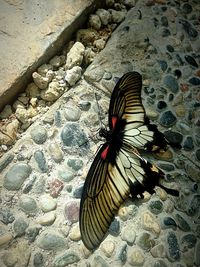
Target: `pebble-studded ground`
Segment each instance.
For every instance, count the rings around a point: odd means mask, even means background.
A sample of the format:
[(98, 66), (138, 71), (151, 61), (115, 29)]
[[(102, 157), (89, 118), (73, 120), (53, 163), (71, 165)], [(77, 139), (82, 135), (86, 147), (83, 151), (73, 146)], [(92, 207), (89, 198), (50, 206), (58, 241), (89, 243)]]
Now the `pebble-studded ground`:
[[(40, 67), (33, 75), (33, 81), (15, 103), (1, 114), (4, 124), (8, 121), (17, 124), (22, 129), (30, 128), (19, 136), (12, 149), (8, 150), (10, 143), (1, 143), (1, 148), (4, 154), (0, 160), (0, 266), (13, 267), (33, 266), (37, 267), (90, 266), (143, 266), (164, 267), (168, 266), (181, 267), (200, 266), (200, 188), (200, 118), (199, 114), (200, 100), (200, 43), (199, 39), (200, 5), (198, 0), (188, 1), (143, 0), (139, 1), (124, 0), (116, 2), (109, 0), (107, 10), (99, 10), (90, 17), (89, 28), (78, 32), (76, 41), (69, 44), (62, 54), (54, 58), (48, 63)], [(181, 145), (181, 149), (169, 148), (165, 153), (154, 155), (143, 155), (163, 170), (166, 174), (164, 183), (167, 187), (179, 189), (180, 197), (172, 197), (159, 187), (152, 196), (146, 193), (143, 200), (127, 200), (120, 209), (111, 226), (106, 238), (94, 253), (90, 253), (84, 246), (81, 240), (78, 221), (80, 199), (85, 177), (98, 147), (101, 143), (98, 138), (98, 131), (101, 126), (100, 117), (103, 124), (107, 125), (109, 97), (117, 79), (129, 71), (139, 71), (143, 77), (142, 97), (146, 112), (151, 121), (163, 132), (169, 141)], [(123, 20), (113, 33), (113, 29)], [(35, 116), (29, 115), (35, 111)], [(110, 39), (106, 42), (111, 33)]]

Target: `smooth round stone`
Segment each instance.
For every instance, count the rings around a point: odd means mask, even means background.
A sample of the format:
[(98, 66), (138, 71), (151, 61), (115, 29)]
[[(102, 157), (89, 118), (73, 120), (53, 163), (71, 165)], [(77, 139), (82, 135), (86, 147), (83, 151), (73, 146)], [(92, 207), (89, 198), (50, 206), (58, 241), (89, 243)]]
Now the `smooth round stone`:
[(46, 173), (48, 171), (48, 167), (45, 156), (43, 152), (44, 151), (38, 150), (36, 152), (35, 150), (34, 157), (35, 161), (37, 162), (38, 168), (42, 171), (40, 172)]
[(198, 161), (200, 161), (200, 149), (197, 149), (195, 154)]
[(164, 217), (163, 220), (163, 227), (164, 229), (169, 228), (174, 229), (172, 230), (176, 230), (177, 226), (177, 225), (174, 219), (168, 216), (166, 217)]
[(76, 171), (80, 170), (83, 166), (83, 161), (80, 159), (70, 159), (67, 161), (67, 165), (73, 169), (75, 171)]
[(187, 136), (183, 144), (183, 148), (187, 151), (193, 150), (194, 148), (194, 143), (192, 137), (188, 136), (188, 138)]
[(107, 80), (111, 80), (112, 78), (112, 73), (107, 71), (106, 70), (103, 76), (103, 79)]
[(164, 85), (169, 89), (170, 89), (172, 93), (177, 93), (179, 89), (179, 86), (177, 81), (175, 77), (169, 74), (165, 76), (163, 80)]
[(174, 114), (170, 111), (167, 111), (163, 113), (160, 118), (160, 124), (165, 127), (169, 127), (174, 125), (175, 124), (177, 120)]
[(167, 45), (166, 48), (168, 52), (174, 52), (174, 47), (170, 45)]
[(23, 218), (19, 218), (17, 219), (16, 219), (13, 225), (13, 229), (15, 233), (15, 236), (18, 237), (19, 237), (25, 234), (25, 232), (28, 226), (28, 224)]
[(160, 168), (166, 171), (170, 172), (175, 170), (175, 168), (173, 164), (169, 163), (163, 163), (165, 162), (161, 163), (158, 164)]
[(48, 148), (49, 149), (49, 153), (51, 157), (56, 163), (60, 163), (63, 159), (63, 153), (61, 149), (57, 143), (51, 143)]
[(15, 219), (15, 218), (13, 214), (10, 210), (6, 208), (2, 208), (0, 211), (0, 221), (7, 225), (7, 224), (12, 223)]
[(126, 244), (133, 245), (133, 242), (134, 244), (136, 238), (136, 234), (135, 231), (134, 231), (132, 226), (128, 225), (126, 226), (122, 229), (122, 237), (121, 235), (122, 240), (126, 241), (128, 243)]
[(80, 109), (76, 107), (70, 107), (72, 106), (68, 107), (67, 108), (65, 111), (64, 115), (66, 120), (69, 121), (74, 121), (74, 122), (79, 120), (81, 115), (81, 113)]
[(145, 261), (144, 255), (142, 251), (136, 248), (131, 248), (128, 253), (128, 257), (127, 259), (130, 264), (134, 266), (143, 266), (143, 265)]
[(61, 134), (61, 138), (64, 144), (64, 145), (72, 147), (73, 146), (77, 146), (85, 148), (87, 148), (89, 147), (89, 143), (86, 135), (84, 131), (80, 128), (79, 124), (75, 123), (67, 123), (63, 128)]
[(41, 248), (45, 250), (56, 250), (62, 248), (64, 248), (66, 244), (66, 241), (59, 233), (55, 232), (49, 232), (49, 230), (47, 230), (42, 233), (37, 240), (37, 245)]
[(157, 107), (159, 110), (162, 110), (166, 108), (167, 106), (166, 102), (161, 100), (161, 101), (158, 102)]
[(125, 241), (121, 241), (118, 245), (116, 251), (115, 258), (116, 260), (121, 262), (122, 264), (126, 264), (125, 263), (127, 259), (127, 243)]
[(147, 95), (152, 94), (153, 94), (155, 90), (154, 89), (153, 87), (149, 87), (145, 86), (144, 89), (144, 91)]
[(167, 236), (168, 250), (168, 257), (170, 261), (178, 261), (180, 258), (180, 250), (177, 238), (175, 234), (175, 233), (170, 231), (170, 233), (169, 231)]
[(70, 265), (79, 261), (80, 261), (80, 259), (77, 253), (73, 251), (69, 250), (68, 250), (63, 254), (59, 254), (55, 259), (53, 263), (53, 266), (56, 267), (62, 267)]
[(0, 160), (0, 172), (2, 172), (8, 165), (9, 164), (11, 163), (14, 157), (14, 154), (12, 153), (6, 153)]
[(9, 232), (3, 232), (5, 233), (0, 233), (0, 247), (7, 244), (14, 238), (12, 234)]
[(60, 180), (56, 178), (52, 180), (49, 183), (49, 192), (50, 196), (54, 197), (52, 198), (57, 198), (62, 190), (64, 186), (63, 182)]
[(179, 122), (178, 124), (177, 122), (177, 127), (183, 135), (186, 135), (190, 133), (191, 129), (191, 127), (187, 124), (183, 122)]
[(200, 79), (196, 77), (193, 77), (189, 79), (189, 83), (190, 83), (195, 86), (200, 85)]
[(139, 235), (136, 241), (137, 245), (141, 247), (144, 250), (148, 250), (154, 246), (155, 245), (155, 241), (154, 241), (149, 233), (145, 232), (143, 232), (143, 233)]
[(44, 261), (43, 254), (39, 252), (38, 252), (34, 254), (33, 263), (34, 267), (43, 267), (44, 265)]
[(77, 224), (73, 226), (70, 231), (69, 235), (70, 239), (74, 241), (78, 241), (81, 240), (81, 236), (80, 229), (78, 224)]
[(153, 213), (157, 215), (158, 214), (162, 212), (163, 210), (163, 203), (159, 200), (155, 200), (154, 202), (154, 200), (150, 202), (148, 206), (149, 210)]
[(32, 190), (34, 184), (37, 178), (36, 174), (35, 176), (34, 174), (29, 181), (23, 186), (23, 193), (27, 194), (28, 193)]
[(56, 218), (56, 214), (55, 211), (51, 211), (51, 212), (46, 213), (43, 215), (38, 217), (37, 219), (37, 223), (38, 223), (43, 226), (48, 226), (53, 224)]
[(194, 216), (199, 211), (200, 205), (200, 195), (194, 195), (190, 203), (188, 203), (188, 207), (187, 214), (190, 216)]
[(155, 258), (165, 258), (166, 254), (165, 248), (163, 244), (162, 243), (155, 245), (150, 251), (152, 256)]
[(180, 229), (185, 232), (189, 232), (191, 229), (190, 225), (188, 223), (180, 214), (176, 214), (175, 216), (177, 224)]
[(68, 170), (64, 169), (66, 170), (58, 170), (58, 175), (61, 180), (68, 183), (69, 182), (74, 178), (74, 173), (72, 171)]
[(191, 23), (186, 20), (182, 19), (179, 19), (179, 23), (182, 24), (183, 28), (189, 36), (190, 37), (192, 38), (190, 39), (194, 39), (198, 36), (198, 32)]
[(40, 229), (38, 226), (32, 226), (34, 227), (27, 228), (26, 231), (26, 237), (29, 241), (30, 242), (34, 242), (36, 238), (39, 233)]
[(79, 211), (80, 205), (78, 201), (71, 201), (65, 205), (65, 207), (64, 214), (67, 220), (72, 223), (78, 222), (79, 218)]
[(96, 266), (107, 267), (111, 266), (99, 255), (98, 255), (94, 256), (94, 257), (92, 261), (91, 266)]
[(110, 258), (112, 255), (115, 249), (115, 243), (109, 240), (107, 241), (105, 240), (101, 245), (100, 247), (103, 252), (104, 253), (106, 257)]
[(22, 210), (27, 214), (32, 215), (30, 214), (35, 214), (37, 210), (37, 204), (35, 200), (31, 197), (27, 196), (22, 196), (19, 201), (19, 206), (21, 209)]
[(168, 66), (167, 62), (164, 60), (158, 60), (158, 62), (162, 71), (165, 72), (167, 70)]
[(9, 169), (5, 176), (3, 186), (8, 190), (19, 190), (24, 182), (29, 176), (32, 170), (30, 166), (28, 164), (22, 163), (16, 163)]
[(187, 251), (192, 248), (195, 247), (197, 241), (197, 237), (193, 234), (188, 234), (184, 235), (181, 239), (181, 243), (180, 241), (181, 247), (181, 251), (185, 252), (186, 251)]
[(191, 5), (188, 3), (184, 3), (183, 5), (182, 3), (181, 9), (184, 14), (190, 14), (191, 13), (193, 9)]
[(82, 111), (88, 111), (90, 109), (91, 105), (91, 103), (90, 102), (85, 100), (81, 100), (79, 103), (79, 106)]
[(150, 212), (145, 212), (142, 217), (142, 225), (144, 229), (152, 232), (158, 235), (160, 232), (160, 227), (156, 220), (156, 219), (153, 214), (149, 213)]
[(37, 126), (37, 127), (31, 130), (31, 136), (33, 140), (36, 144), (42, 144), (46, 141), (47, 137), (47, 132), (45, 128), (41, 126)]
[(173, 131), (169, 130), (170, 131), (166, 131), (164, 132), (165, 138), (169, 141), (167, 142), (171, 143), (175, 145), (179, 145), (178, 146), (182, 143), (183, 137), (183, 135), (178, 132)]
[(79, 199), (80, 199), (82, 195), (83, 189), (84, 184), (80, 184), (82, 185), (78, 185), (73, 191), (73, 197)]
[(185, 57), (184, 57), (187, 62), (188, 63), (194, 67), (198, 68), (198, 65), (196, 61), (193, 57), (189, 55), (185, 55)]
[(174, 74), (177, 79), (181, 77), (182, 76), (182, 72), (178, 69), (177, 68), (174, 72)]
[(112, 222), (109, 228), (109, 231), (112, 235), (117, 236), (120, 232), (120, 224), (119, 220), (115, 218)]
[(44, 195), (42, 195), (39, 199), (39, 203), (40, 207), (43, 212), (48, 212), (56, 209), (57, 204), (55, 199), (50, 196), (46, 194)]

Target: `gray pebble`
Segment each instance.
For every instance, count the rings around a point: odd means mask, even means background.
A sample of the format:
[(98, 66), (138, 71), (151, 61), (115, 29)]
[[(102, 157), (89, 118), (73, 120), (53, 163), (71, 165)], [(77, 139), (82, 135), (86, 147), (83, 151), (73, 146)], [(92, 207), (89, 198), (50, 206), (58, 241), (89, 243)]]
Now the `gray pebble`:
[(159, 200), (154, 200), (150, 202), (148, 206), (149, 210), (153, 213), (157, 215), (158, 214), (162, 212), (163, 210), (163, 203)]
[(58, 175), (61, 180), (65, 182), (70, 182), (74, 177), (74, 173), (72, 171), (64, 169), (62, 170), (63, 169), (59, 170), (58, 171)]
[(4, 180), (4, 187), (8, 190), (19, 190), (24, 182), (28, 177), (30, 174), (32, 170), (30, 166), (28, 164), (22, 163), (17, 163), (11, 166), (11, 167), (6, 174)]
[(19, 206), (21, 209), (22, 210), (27, 214), (29, 215), (34, 214), (35, 214), (35, 213), (37, 210), (37, 204), (35, 200), (31, 197), (25, 195), (21, 197), (19, 201)]
[(197, 37), (198, 36), (198, 32), (191, 23), (186, 20), (182, 19), (179, 19), (179, 23), (182, 24), (183, 27), (186, 32), (192, 39)]
[(15, 219), (14, 215), (13, 214), (9, 209), (5, 208), (1, 208), (0, 213), (0, 221), (7, 225), (7, 224), (12, 223)]
[(167, 236), (168, 250), (168, 257), (170, 261), (176, 261), (180, 259), (180, 250), (177, 238), (175, 234), (175, 233), (170, 231)]
[(134, 244), (136, 238), (136, 234), (132, 227), (132, 225), (129, 225), (125, 226), (122, 230), (122, 238), (121, 236), (122, 240), (123, 240), (127, 242), (128, 243), (126, 244), (133, 245), (133, 242)]
[(136, 241), (137, 245), (141, 247), (143, 250), (147, 250), (147, 251), (151, 249), (155, 244), (155, 242), (152, 238), (150, 234), (146, 232), (142, 232), (144, 233), (141, 233), (138, 237)]
[(40, 267), (44, 266), (44, 261), (43, 254), (39, 252), (38, 252), (34, 254), (33, 262), (34, 266), (35, 267)]
[(167, 70), (168, 66), (167, 62), (164, 60), (158, 60), (158, 62), (160, 66), (162, 71), (165, 72)]
[(164, 170), (170, 172), (175, 170), (175, 168), (173, 164), (169, 163), (160, 162), (158, 165), (158, 167), (159, 167)]
[(166, 217), (164, 217), (163, 220), (163, 226), (164, 230), (166, 228), (172, 228), (170, 229), (176, 230), (177, 226), (177, 225), (174, 219), (168, 216)]
[(164, 133), (165, 137), (168, 141), (168, 142), (178, 146), (182, 143), (183, 137), (183, 135), (181, 133), (170, 130), (169, 131), (165, 131)]
[(100, 255), (98, 255), (94, 256), (94, 257), (91, 264), (93, 266), (105, 267), (109, 267), (109, 264), (107, 263), (106, 262)]
[(160, 124), (165, 127), (169, 127), (174, 125), (175, 124), (177, 120), (174, 114), (170, 111), (167, 111), (163, 113), (160, 118)]
[(36, 175), (33, 175), (29, 181), (23, 186), (23, 191), (22, 189), (23, 193), (25, 193), (26, 194), (30, 192), (33, 187), (34, 184), (37, 178)]
[(6, 153), (0, 160), (0, 173), (7, 167), (9, 163), (11, 163), (14, 157), (14, 154), (12, 153)]
[(80, 170), (83, 166), (83, 161), (80, 159), (69, 159), (67, 162), (68, 166), (70, 167), (75, 171), (76, 171)]
[(178, 226), (182, 231), (187, 232), (191, 230), (191, 228), (187, 222), (181, 215), (177, 214), (175, 216), (177, 223)]
[(64, 113), (65, 119), (68, 121), (72, 121), (74, 122), (79, 120), (81, 115), (81, 113), (80, 109), (75, 106), (74, 107), (70, 106), (68, 107), (67, 108)]
[(28, 224), (23, 218), (20, 218), (16, 219), (13, 225), (13, 229), (15, 233), (15, 236), (19, 237), (25, 234), (25, 232), (28, 226)]
[(170, 89), (172, 93), (177, 93), (179, 89), (179, 86), (177, 81), (175, 77), (169, 74), (165, 76), (163, 80), (164, 85), (169, 89)]
[(69, 146), (78, 146), (81, 148), (87, 148), (89, 147), (89, 143), (86, 135), (84, 131), (80, 128), (79, 124), (75, 123), (67, 123), (63, 128), (61, 134), (61, 138), (64, 144), (64, 145)]
[(189, 83), (190, 83), (195, 86), (200, 85), (200, 79), (196, 77), (193, 77), (189, 79)]
[(115, 218), (112, 222), (109, 228), (109, 231), (111, 234), (116, 236), (117, 235), (120, 233), (120, 224), (119, 220)]
[(78, 185), (78, 186), (74, 188), (73, 193), (73, 198), (75, 198), (80, 199), (82, 195), (83, 189), (83, 185), (85, 184), (82, 184)]
[(47, 137), (47, 132), (45, 128), (41, 126), (39, 126), (35, 127), (35, 128), (31, 130), (31, 136), (33, 140), (36, 144), (42, 144), (46, 141)]
[(184, 14), (190, 14), (191, 13), (193, 9), (191, 5), (188, 3), (184, 3), (183, 5), (182, 3), (181, 9)]
[(181, 239), (180, 246), (181, 244), (181, 251), (183, 252), (187, 251), (192, 248), (195, 247), (197, 240), (196, 236), (193, 234), (188, 234), (184, 235)]
[(90, 102), (85, 100), (81, 100), (79, 103), (79, 106), (82, 111), (88, 111), (90, 109), (91, 105), (91, 103)]
[(48, 231), (44, 231), (39, 237), (37, 240), (37, 245), (41, 248), (45, 250), (56, 250), (60, 248), (64, 248), (66, 244), (66, 241), (59, 233), (55, 232), (49, 232), (49, 229)]
[(194, 216), (199, 211), (200, 201), (200, 195), (194, 195), (190, 203), (188, 203), (187, 215), (188, 214), (190, 216)]
[(183, 144), (183, 148), (187, 151), (193, 150), (194, 148), (194, 144), (193, 140), (191, 136), (187, 136)]
[(118, 261), (120, 261), (123, 265), (126, 262), (127, 258), (127, 243), (124, 241), (122, 241), (122, 243), (121, 241), (117, 247), (117, 250), (115, 255), (115, 259)]
[(40, 229), (38, 226), (33, 226), (26, 229), (26, 237), (29, 241), (30, 242), (34, 242), (36, 238), (39, 233)]
[(80, 261), (80, 258), (77, 253), (71, 250), (66, 251), (64, 254), (62, 254), (57, 256), (54, 261), (54, 265), (52, 266), (57, 267), (64, 267), (70, 265), (79, 261)]
[(36, 163), (37, 161), (38, 168), (39, 168), (41, 172), (46, 173), (48, 170), (48, 168), (44, 153), (42, 152), (44, 151), (38, 150), (36, 152), (35, 150), (34, 156)]

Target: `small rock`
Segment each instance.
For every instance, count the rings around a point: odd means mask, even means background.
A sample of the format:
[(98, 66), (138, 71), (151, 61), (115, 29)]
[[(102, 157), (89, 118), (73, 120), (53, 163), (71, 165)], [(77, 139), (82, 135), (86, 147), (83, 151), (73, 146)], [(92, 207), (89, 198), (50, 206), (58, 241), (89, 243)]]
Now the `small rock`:
[(40, 229), (38, 226), (32, 226), (34, 227), (30, 227), (26, 229), (26, 237), (29, 241), (30, 242), (34, 242), (36, 238), (39, 233)]
[(83, 189), (84, 184), (82, 184), (78, 185), (78, 186), (74, 188), (73, 193), (73, 197), (79, 199), (80, 199), (82, 195)]
[(115, 218), (112, 222), (109, 228), (109, 230), (110, 234), (111, 234), (115, 236), (117, 236), (120, 232), (120, 225), (119, 220)]
[(3, 126), (1, 127), (0, 136), (0, 144), (3, 145), (12, 145), (15, 141), (16, 140), (19, 126), (20, 123), (19, 123), (18, 119), (14, 119), (10, 122), (11, 121), (5, 122), (4, 128)]
[(156, 222), (156, 218), (151, 214), (147, 212), (145, 212), (142, 217), (142, 221), (143, 227), (145, 230), (151, 231), (156, 234), (159, 234), (160, 232), (160, 227), (158, 223)]
[(54, 198), (57, 198), (61, 191), (62, 191), (63, 187), (64, 187), (63, 182), (58, 179), (54, 179), (50, 182), (49, 183), (49, 191), (50, 195)]
[(46, 173), (48, 171), (48, 167), (45, 156), (43, 152), (44, 151), (38, 150), (36, 152), (35, 150), (34, 157), (34, 158), (37, 164), (39, 169), (42, 173)]
[(178, 261), (180, 258), (180, 250), (177, 238), (175, 234), (175, 233), (170, 231), (167, 236), (168, 250), (168, 257), (170, 261)]
[(197, 240), (196, 236), (193, 234), (188, 234), (184, 235), (181, 239), (180, 245), (181, 247), (181, 251), (184, 252), (185, 252), (194, 247), (195, 247)]
[(42, 253), (38, 252), (34, 254), (33, 262), (34, 266), (35, 267), (43, 267), (44, 265), (44, 259)]
[(78, 224), (77, 224), (73, 226), (72, 227), (69, 234), (70, 239), (74, 241), (78, 241), (81, 240), (81, 236), (80, 229)]
[(38, 126), (36, 127), (31, 130), (31, 136), (33, 140), (36, 144), (42, 144), (46, 141), (47, 137), (47, 132), (45, 128), (41, 126)]
[(173, 218), (172, 218), (168, 216), (166, 217), (164, 217), (163, 220), (163, 227), (164, 229), (169, 228), (173, 228), (171, 229), (176, 230), (177, 226), (177, 225)]
[(2, 208), (0, 211), (0, 221), (7, 225), (7, 224), (12, 223), (15, 219), (15, 218), (13, 214), (10, 210), (6, 208)]
[(117, 23), (117, 24), (121, 22), (125, 19), (126, 13), (123, 11), (118, 11), (111, 9), (110, 11), (111, 15), (111, 19), (113, 23)]
[(43, 226), (48, 226), (53, 224), (56, 218), (56, 214), (55, 211), (50, 211), (52, 212), (49, 212), (43, 215), (38, 217), (37, 219), (37, 223), (38, 223)]
[(162, 71), (165, 72), (167, 70), (168, 66), (167, 62), (164, 60), (158, 60), (158, 62)]
[(58, 110), (56, 110), (54, 118), (55, 122), (55, 126), (59, 128), (62, 126), (62, 115), (60, 111)]
[(168, 141), (171, 144), (176, 146), (180, 146), (182, 142), (183, 138), (183, 135), (178, 132), (177, 132), (170, 130), (169, 131), (165, 131), (164, 133), (165, 137)]
[(75, 66), (71, 68), (72, 69), (67, 70), (65, 77), (65, 79), (69, 84), (71, 86), (75, 85), (77, 81), (81, 78), (82, 72), (82, 68), (79, 66)]
[(145, 250), (149, 251), (151, 247), (152, 248), (155, 244), (155, 242), (149, 233), (145, 232), (143, 232), (143, 233), (139, 235), (136, 241), (137, 245), (141, 247), (144, 251)]
[(191, 65), (197, 68), (198, 68), (198, 65), (196, 61), (193, 57), (189, 55), (185, 55), (185, 57), (184, 57), (187, 62)]
[(6, 105), (2, 111), (1, 111), (0, 115), (0, 119), (7, 119), (12, 113), (12, 109), (10, 105)]
[(179, 19), (179, 23), (182, 24), (184, 29), (189, 36), (190, 37), (193, 39), (197, 37), (198, 36), (198, 32), (191, 23), (186, 20), (183, 19)]
[(4, 245), (9, 243), (13, 238), (12, 234), (8, 232), (6, 233), (0, 234), (0, 247)]
[(82, 100), (79, 102), (79, 106), (82, 111), (88, 111), (90, 109), (91, 105), (92, 104), (88, 101), (86, 100)]
[(61, 180), (68, 183), (69, 182), (74, 178), (74, 173), (71, 171), (64, 168), (60, 170), (58, 170), (58, 175)]
[(28, 226), (28, 224), (23, 218), (20, 218), (16, 219), (13, 225), (13, 229), (15, 233), (15, 237), (19, 237), (25, 234), (25, 232)]
[(174, 171), (175, 169), (174, 165), (169, 163), (160, 162), (158, 165), (158, 167), (168, 172)]
[(68, 53), (67, 56), (66, 65), (66, 69), (70, 69), (75, 66), (80, 66), (82, 63), (85, 50), (85, 48), (83, 44), (79, 42), (76, 42), (72, 47)]
[(117, 250), (115, 256), (115, 258), (118, 262), (119, 260), (122, 264), (126, 264), (125, 263), (127, 259), (127, 246), (126, 242), (122, 241), (122, 243), (121, 241), (117, 247)]
[(62, 248), (63, 249), (66, 245), (66, 241), (59, 233), (55, 232), (51, 232), (48, 230), (43, 232), (42, 232), (38, 239), (37, 240), (37, 244), (41, 249), (48, 250), (57, 250)]
[(101, 22), (104, 26), (108, 25), (108, 24), (111, 20), (111, 14), (109, 13), (110, 12), (104, 9), (99, 9), (96, 11), (96, 15), (98, 15), (101, 21)]
[(193, 9), (191, 5), (188, 3), (183, 3), (181, 7), (182, 12), (185, 14), (186, 14), (186, 15), (191, 13)]
[(163, 80), (164, 85), (172, 91), (170, 92), (177, 93), (179, 89), (179, 87), (178, 83), (175, 77), (169, 74), (165, 76)]
[(128, 257), (127, 259), (129, 263), (133, 266), (142, 266), (145, 260), (144, 255), (142, 251), (136, 248), (131, 248), (128, 252)]
[(189, 216), (194, 216), (199, 211), (200, 203), (200, 195), (196, 195), (198, 194), (194, 195), (193, 196), (191, 200), (189, 204), (188, 202), (188, 206), (187, 213)]
[(66, 108), (64, 114), (66, 120), (71, 121), (78, 121), (80, 119), (81, 113), (80, 109), (78, 107), (74, 106), (70, 106)]
[(63, 153), (61, 149), (57, 143), (53, 142), (49, 144), (48, 151), (51, 157), (56, 163), (60, 163), (63, 159)]
[(163, 210), (163, 203), (159, 200), (154, 200), (150, 202), (148, 207), (151, 212), (157, 215), (158, 214), (162, 212)]
[(96, 30), (99, 30), (101, 27), (101, 21), (99, 16), (95, 14), (91, 14), (93, 15), (90, 15), (88, 25), (89, 23), (89, 27), (90, 26)]
[(134, 244), (136, 238), (136, 234), (132, 227), (133, 226), (128, 225), (126, 226), (122, 229), (122, 238), (121, 236), (122, 240), (123, 240), (127, 242), (127, 244), (132, 245), (133, 245), (133, 242)]
[(109, 267), (109, 263), (108, 265), (105, 260), (99, 255), (97, 255), (95, 256), (94, 257), (92, 261), (91, 266), (108, 267)]
[(61, 254), (56, 257), (53, 263), (53, 266), (58, 267), (62, 267), (70, 265), (79, 261), (80, 261), (80, 259), (77, 253), (71, 250), (67, 250), (64, 254)]
[(183, 148), (187, 151), (193, 150), (194, 148), (194, 144), (193, 140), (191, 136), (187, 136), (183, 144)]
[(106, 257), (110, 258), (112, 255), (115, 249), (115, 243), (109, 240), (107, 242), (105, 239), (104, 243), (103, 241), (100, 247), (103, 252), (104, 253)]
[(95, 47), (99, 50), (103, 50), (106, 44), (106, 40), (105, 42), (104, 38), (100, 38), (100, 39), (94, 41), (94, 43), (93, 43)]
[(47, 88), (49, 82), (48, 78), (42, 76), (38, 73), (37, 72), (33, 72), (32, 77), (34, 81), (34, 82), (38, 88), (42, 89), (42, 90)]
[(189, 79), (189, 83), (190, 83), (195, 86), (198, 85), (200, 85), (200, 79), (196, 77), (193, 77)]
[(124, 206), (121, 206), (118, 211), (118, 215), (121, 220), (126, 221), (129, 217), (129, 215), (128, 208)]
[(0, 173), (11, 163), (14, 158), (14, 154), (9, 152), (10, 153), (7, 153), (4, 155), (3, 156), (0, 160)]
[(57, 68), (61, 66), (65, 63), (65, 56), (61, 55), (62, 56), (55, 56), (51, 59), (49, 63), (51, 64), (49, 65), (53, 65), (52, 66)]
[(73, 223), (78, 222), (79, 218), (79, 212), (80, 206), (79, 202), (75, 201), (71, 201), (65, 205), (64, 213), (65, 217), (69, 222)]
[(174, 114), (170, 111), (166, 111), (161, 115), (160, 120), (160, 122), (162, 126), (167, 127), (173, 126), (176, 122), (177, 120)]
[(58, 81), (53, 81), (49, 83), (48, 88), (42, 91), (41, 94), (41, 98), (46, 101), (53, 102), (56, 100), (64, 93), (65, 89)]
[(164, 245), (161, 243), (157, 245), (152, 248), (151, 249), (150, 251), (152, 256), (156, 258), (164, 258), (166, 257), (166, 253)]
[(76, 171), (80, 170), (83, 166), (83, 161), (80, 159), (70, 159), (67, 161), (67, 165), (73, 169), (75, 171)]
[(44, 212), (48, 212), (56, 209), (57, 204), (55, 200), (56, 199), (54, 199), (50, 196), (46, 194), (41, 196), (40, 196), (39, 200), (39, 204), (42, 211)]
[(4, 180), (4, 187), (8, 190), (19, 190), (24, 182), (29, 176), (32, 170), (30, 166), (24, 163), (17, 163), (11, 166), (11, 167), (6, 174)]
[(28, 85), (25, 91), (27, 96), (30, 98), (35, 98), (37, 99), (40, 95), (41, 92), (37, 85), (35, 83), (31, 83), (29, 84)]
[(167, 106), (166, 102), (161, 100), (161, 101), (158, 102), (157, 107), (158, 110), (162, 110), (166, 108)]
[(195, 154), (198, 161), (200, 161), (200, 149), (197, 149)]
[(47, 76), (46, 75), (49, 70), (53, 70), (53, 66), (49, 64), (44, 64), (40, 66), (37, 70), (38, 73), (43, 76)]
[(19, 201), (19, 206), (21, 209), (22, 210), (27, 214), (29, 215), (34, 214), (36, 213), (37, 209), (37, 204), (35, 200), (31, 197), (27, 196), (24, 195), (23, 197), (22, 195)]

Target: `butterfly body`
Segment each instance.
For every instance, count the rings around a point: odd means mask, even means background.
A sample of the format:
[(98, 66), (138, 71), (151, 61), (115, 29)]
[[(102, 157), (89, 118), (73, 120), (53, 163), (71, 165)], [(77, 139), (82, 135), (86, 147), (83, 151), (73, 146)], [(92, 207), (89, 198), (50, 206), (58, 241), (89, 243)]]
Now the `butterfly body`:
[(101, 129), (99, 135), (105, 138), (106, 142), (101, 146), (90, 168), (85, 182), (81, 199), (79, 224), (83, 242), (88, 249), (93, 250), (98, 247), (101, 242), (104, 238), (111, 223), (120, 206), (129, 196), (136, 197), (146, 191), (153, 193), (155, 187), (164, 176), (163, 172), (140, 156), (137, 150), (155, 151), (166, 148), (167, 143), (163, 135), (158, 131), (156, 126), (149, 124), (149, 120), (146, 117), (144, 108), (142, 104), (141, 95), (142, 79), (140, 74), (136, 72), (131, 72), (122, 76), (116, 85), (111, 96), (109, 111), (109, 130)]

